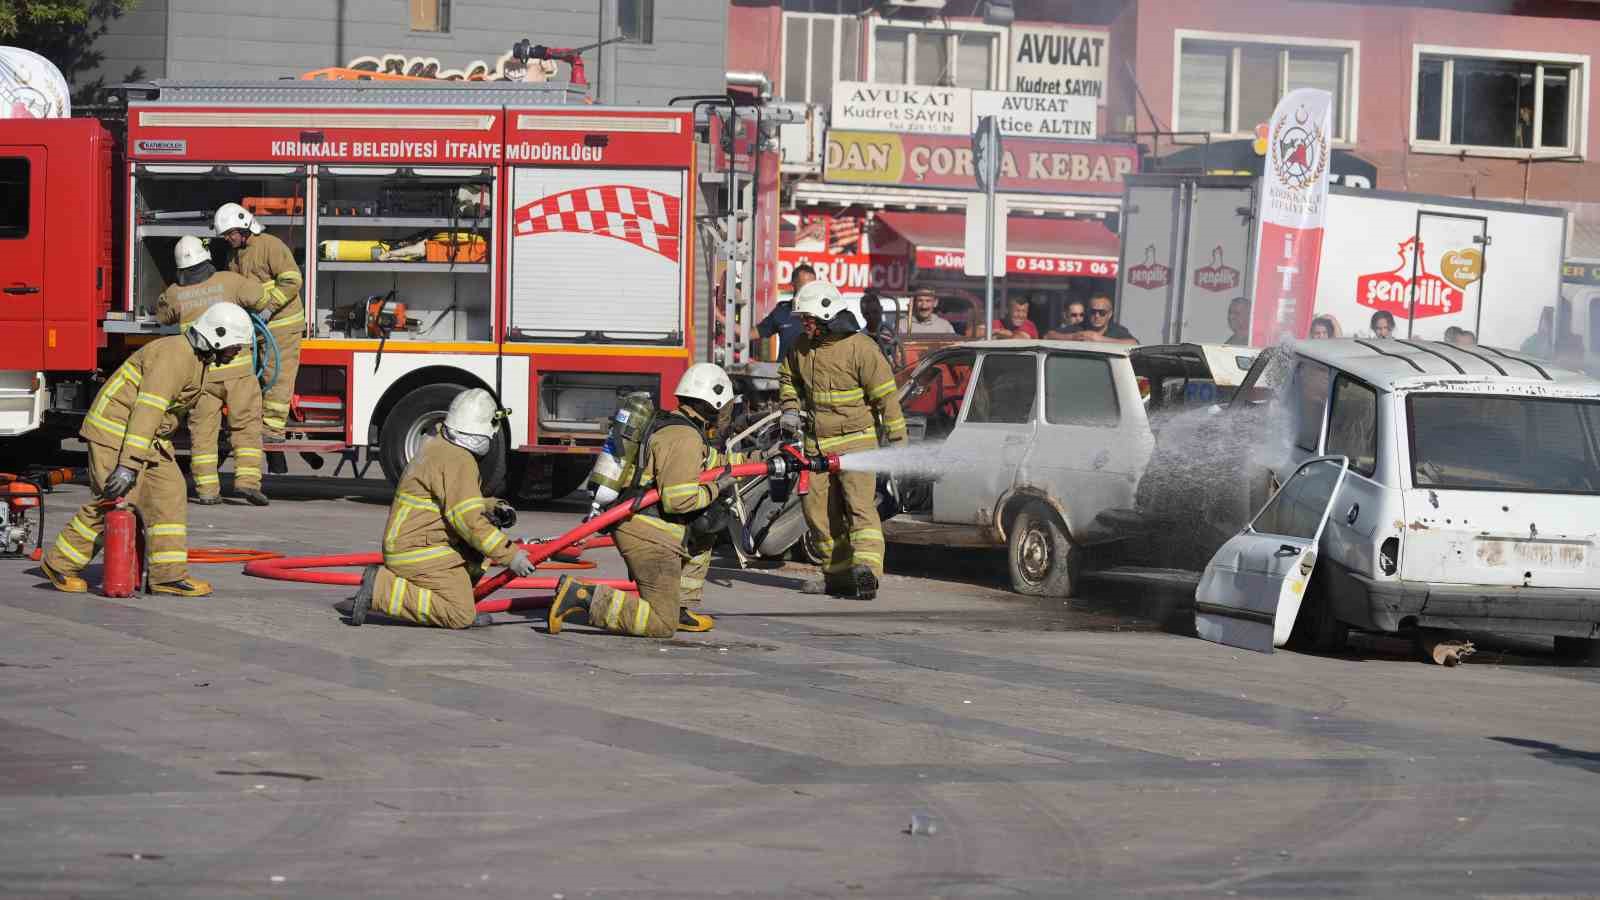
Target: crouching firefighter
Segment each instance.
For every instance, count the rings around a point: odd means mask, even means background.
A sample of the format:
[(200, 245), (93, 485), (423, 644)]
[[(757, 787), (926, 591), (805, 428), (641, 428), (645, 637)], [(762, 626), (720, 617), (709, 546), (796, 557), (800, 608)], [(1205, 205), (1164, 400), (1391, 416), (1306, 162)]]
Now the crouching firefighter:
[[(803, 432), (803, 450), (808, 457), (877, 448), (881, 436), (890, 446), (906, 443), (906, 426), (897, 397), (894, 376), (874, 338), (860, 332), (861, 325), (833, 285), (818, 280), (804, 286), (795, 297), (794, 312), (801, 317), (804, 333), (780, 364), (779, 373), (782, 426), (788, 432), (801, 432), (801, 409), (810, 414), (809, 425)], [(876, 498), (876, 476), (869, 472), (838, 472), (814, 476), (801, 505), (814, 544), (823, 559), (822, 578), (807, 582), (802, 591), (874, 599), (884, 568), (884, 540)]]
[(656, 414), (640, 444), (631, 485), (618, 502), (632, 502), (654, 485), (661, 498), (655, 505), (641, 509), (617, 527), (613, 538), (639, 591), (636, 596), (612, 587), (587, 584), (569, 576), (560, 579), (548, 616), (550, 634), (559, 633), (567, 619), (577, 614), (585, 617), (588, 625), (614, 633), (657, 638), (672, 637), (678, 630), (702, 632), (715, 627), (713, 618), (689, 609), (701, 601), (712, 548), (733, 513), (725, 502), (735, 489), (735, 479), (725, 471), (714, 483), (700, 484), (699, 475), (709, 468), (736, 462), (710, 444), (726, 426), (732, 410), (733, 386), (727, 374), (717, 365), (699, 362), (685, 372), (674, 391), (680, 405), (675, 412)]
[(79, 434), (88, 444), (90, 485), (94, 498), (77, 511), (42, 562), (43, 573), (58, 590), (77, 593), (88, 589), (80, 574), (97, 552), (104, 527), (104, 506), (126, 496), (143, 521), (151, 593), (201, 597), (211, 594), (211, 585), (189, 577), (186, 521), (187, 503), (184, 477), (177, 465), (171, 438), (182, 418), (198, 401), (210, 368), (228, 365), (254, 336), (247, 312), (233, 303), (219, 303), (204, 310), (182, 334), (159, 338), (136, 351), (108, 379), (92, 403)]
[(489, 615), (476, 615), (473, 585), (483, 574), (485, 561), (512, 569), (519, 576), (531, 575), (535, 568), (529, 557), (496, 524), (503, 507), (481, 497), (479, 460), (490, 451), (503, 412), (488, 391), (473, 387), (454, 398), (438, 434), (426, 439), (399, 479), (383, 537), (383, 565), (366, 568), (357, 595), (334, 606), (353, 625), (362, 625), (370, 612), (414, 624), (456, 629), (490, 624)]
[[(191, 441), (191, 472), (196, 488), (195, 502), (208, 505), (221, 503), (219, 468), (219, 435), (226, 407), (230, 444), (236, 460), (234, 490), (256, 507), (270, 504), (262, 489), (262, 395), (254, 371), (255, 355), (249, 347), (228, 363), (208, 368), (202, 392), (187, 420)], [(183, 236), (174, 248), (178, 280), (161, 294), (155, 312), (160, 322), (188, 327), (207, 309), (219, 303), (232, 303), (257, 314), (269, 311), (269, 297), (264, 285), (229, 271), (217, 272), (205, 244), (195, 236)]]

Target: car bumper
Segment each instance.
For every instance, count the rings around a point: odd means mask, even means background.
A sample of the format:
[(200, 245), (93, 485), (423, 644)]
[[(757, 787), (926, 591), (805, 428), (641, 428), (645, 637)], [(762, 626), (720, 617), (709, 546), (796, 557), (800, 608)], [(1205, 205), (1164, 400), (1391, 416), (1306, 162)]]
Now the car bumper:
[(1354, 591), (1345, 592), (1337, 606), (1340, 618), (1358, 626), (1386, 632), (1398, 631), (1402, 623), (1411, 620), (1418, 626), (1443, 629), (1551, 636), (1600, 637), (1600, 588), (1563, 588), (1445, 584), (1405, 581), (1379, 581), (1356, 573), (1345, 573)]

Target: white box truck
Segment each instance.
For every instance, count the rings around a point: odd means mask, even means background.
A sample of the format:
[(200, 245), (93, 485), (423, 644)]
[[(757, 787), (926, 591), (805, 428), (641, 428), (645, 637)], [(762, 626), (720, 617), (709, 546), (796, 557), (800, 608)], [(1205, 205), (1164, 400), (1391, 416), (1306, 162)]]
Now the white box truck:
[[(1339, 337), (1372, 336), (1374, 314), (1387, 311), (1395, 318), (1394, 337), (1440, 340), (1451, 326), (1472, 332), (1480, 343), (1556, 356), (1563, 335), (1587, 333), (1586, 311), (1561, 302), (1561, 282), (1568, 213), (1559, 208), (1350, 188), (1331, 186), (1313, 303), (1316, 315), (1333, 318)], [(1258, 266), (1273, 266), (1272, 248), (1262, 248), (1263, 260), (1253, 259), (1259, 178), (1235, 176), (1140, 175), (1127, 178), (1117, 307), (1119, 321), (1145, 343), (1220, 342), (1230, 340), (1229, 305), (1237, 297), (1249, 298)]]

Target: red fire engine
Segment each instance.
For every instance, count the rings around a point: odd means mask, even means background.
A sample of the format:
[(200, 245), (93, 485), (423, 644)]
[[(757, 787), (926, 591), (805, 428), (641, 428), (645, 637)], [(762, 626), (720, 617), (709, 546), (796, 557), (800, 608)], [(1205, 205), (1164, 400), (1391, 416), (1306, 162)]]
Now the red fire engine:
[(210, 236), (211, 213), (223, 202), (241, 202), (301, 258), (308, 325), (287, 442), (267, 449), (325, 451), (371, 446), (393, 480), (462, 385), (488, 387), (512, 412), (487, 480), (547, 484), (559, 496), (583, 480), (620, 393), (644, 389), (671, 405), (671, 388), (694, 354), (693, 301), (696, 133), (691, 109), (589, 106), (570, 84), (349, 81), (285, 81), (256, 84), (158, 83), (129, 93), (125, 121), (82, 119), (0, 121), (0, 428), (0, 439), (73, 434), (104, 373), (162, 330), (152, 318), (156, 296), (173, 279), (172, 246), (181, 235)]

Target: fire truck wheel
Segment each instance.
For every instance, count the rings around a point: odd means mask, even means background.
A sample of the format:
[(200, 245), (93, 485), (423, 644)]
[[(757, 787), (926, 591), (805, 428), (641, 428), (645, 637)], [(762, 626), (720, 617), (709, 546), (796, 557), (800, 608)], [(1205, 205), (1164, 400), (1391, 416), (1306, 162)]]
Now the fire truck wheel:
[[(389, 412), (381, 429), (379, 461), (385, 475), (392, 484), (397, 484), (406, 466), (420, 448), (424, 439), (436, 433), (445, 416), (450, 404), (463, 388), (457, 384), (430, 384), (416, 389), (402, 397)], [(485, 496), (498, 496), (505, 486), (507, 465), (506, 434), (503, 427), (486, 456), (480, 460), (481, 487)]]

